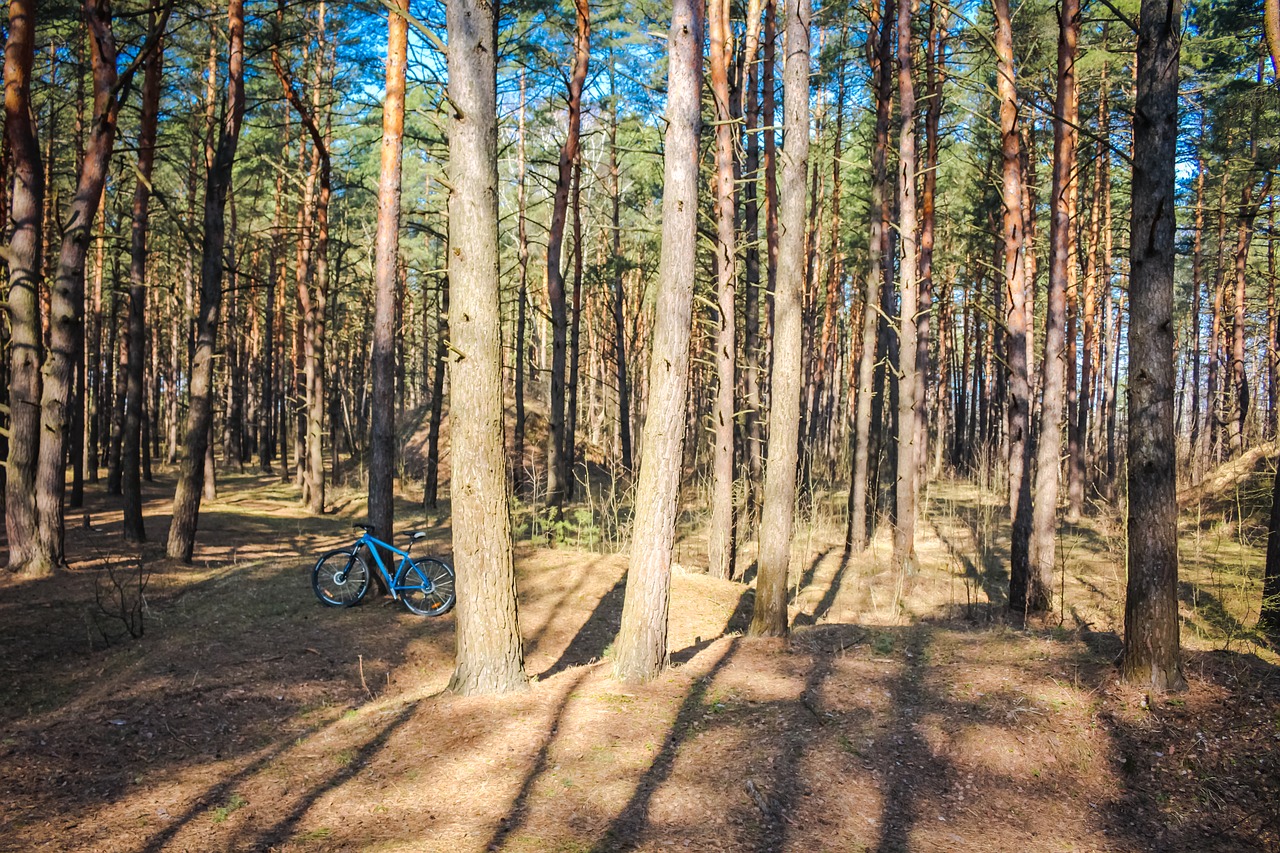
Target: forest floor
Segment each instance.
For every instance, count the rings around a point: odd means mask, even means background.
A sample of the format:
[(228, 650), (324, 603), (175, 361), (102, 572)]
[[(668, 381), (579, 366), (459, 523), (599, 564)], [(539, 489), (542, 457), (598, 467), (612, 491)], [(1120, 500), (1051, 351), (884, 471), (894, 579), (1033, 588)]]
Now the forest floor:
[[(650, 685), (629, 688), (610, 680), (607, 659), (622, 605), (625, 557), (521, 543), (517, 562), (530, 691), (505, 698), (460, 698), (442, 692), (451, 672), (454, 616), (426, 620), (382, 599), (346, 611), (321, 608), (309, 588), (309, 569), (318, 550), (351, 540), (361, 507), (355, 494), (337, 493), (335, 514), (308, 518), (288, 485), (249, 475), (227, 477), (202, 512), (195, 566), (175, 566), (155, 544), (132, 552), (120, 543), (117, 505), (91, 488), (87, 510), (68, 520), (72, 569), (45, 581), (0, 580), (0, 849), (78, 851), (766, 851), (1280, 851), (1280, 671), (1277, 657), (1254, 632), (1262, 552), (1255, 533), (1187, 511), (1180, 591), (1188, 691), (1153, 698), (1118, 684), (1114, 668), (1123, 588), (1123, 535), (1112, 517), (1063, 526), (1059, 552), (1065, 604), (1047, 625), (1025, 630), (1006, 623), (1007, 533), (1001, 502), (965, 484), (932, 486), (919, 542), (921, 571), (908, 578), (889, 571), (884, 537), (863, 555), (843, 556), (840, 525), (816, 507), (798, 528), (789, 641), (743, 638), (752, 602), (751, 587), (696, 573), (702, 548), (692, 536), (679, 549), (671, 610), (672, 669)], [(147, 485), (149, 534), (164, 537), (171, 481)], [(145, 636), (132, 640), (126, 631), (140, 576), (146, 575)], [(448, 522), (436, 520), (426, 550), (449, 555)], [(420, 523), (421, 513), (405, 503), (402, 527)]]

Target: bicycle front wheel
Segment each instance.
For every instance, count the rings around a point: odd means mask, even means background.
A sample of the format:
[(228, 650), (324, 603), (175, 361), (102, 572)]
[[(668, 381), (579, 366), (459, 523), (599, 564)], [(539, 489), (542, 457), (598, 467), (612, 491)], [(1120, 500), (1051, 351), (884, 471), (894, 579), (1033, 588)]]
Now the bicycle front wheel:
[(454, 572), (448, 565), (438, 560), (428, 558), (417, 561), (403, 560), (395, 580), (396, 593), (411, 612), (426, 616), (438, 616), (448, 612), (455, 603)]
[(367, 565), (359, 555), (349, 550), (335, 550), (324, 555), (317, 561), (312, 576), (313, 590), (322, 604), (333, 607), (349, 607), (358, 603), (368, 591), (370, 575)]

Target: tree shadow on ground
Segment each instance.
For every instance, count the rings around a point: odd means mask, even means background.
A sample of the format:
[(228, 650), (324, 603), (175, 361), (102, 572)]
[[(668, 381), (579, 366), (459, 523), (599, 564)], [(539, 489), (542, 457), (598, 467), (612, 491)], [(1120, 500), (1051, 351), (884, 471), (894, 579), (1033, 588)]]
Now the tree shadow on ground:
[[(835, 600), (841, 589), (851, 558), (849, 551), (845, 549), (838, 566), (812, 613), (801, 612), (797, 614), (794, 620), (794, 625), (799, 627), (815, 625), (830, 612)], [(822, 552), (824, 556), (831, 551)]]
[(548, 669), (538, 675), (539, 680), (545, 680), (571, 667), (587, 664), (601, 659), (615, 638), (620, 624), (626, 586), (625, 572), (603, 597), (558, 658)]
[(912, 828), (919, 820), (919, 801), (922, 796), (941, 795), (948, 783), (949, 766), (931, 753), (917, 729), (921, 709), (929, 699), (925, 679), (929, 630), (923, 626), (914, 626), (904, 636), (906, 661), (890, 689), (893, 707), (893, 722), (877, 747), (888, 777), (879, 824), (879, 837), (875, 853), (903, 853), (911, 849), (910, 838)]
[(1186, 654), (1183, 664), (1192, 688), (1185, 694), (1145, 697), (1142, 709), (1108, 708), (1097, 716), (1113, 743), (1121, 785), (1120, 795), (1105, 805), (1101, 816), (1108, 836), (1126, 841), (1134, 850), (1224, 853), (1247, 850), (1280, 851), (1280, 815), (1274, 808), (1280, 792), (1280, 762), (1276, 762), (1275, 727), (1280, 715), (1280, 668), (1250, 653), (1213, 651)]
[(412, 717), (417, 709), (417, 703), (409, 703), (393, 716), (372, 737), (359, 747), (341, 770), (311, 787), (285, 816), (269, 827), (256, 834), (256, 838), (248, 844), (252, 850), (274, 850), (291, 837), (298, 824), (323, 794), (339, 787), (357, 776), (386, 745), (391, 736)]
[(566, 709), (576, 690), (589, 673), (589, 669), (583, 667), (574, 679), (567, 682), (550, 720), (546, 733), (529, 770), (526, 774), (507, 814), (499, 823), (489, 841), (483, 849), (489, 851), (501, 850), (511, 834), (521, 828), (527, 818), (534, 785), (546, 770), (551, 748), (555, 741)]
[(648, 822), (650, 808), (654, 795), (672, 773), (681, 745), (690, 734), (695, 723), (704, 714), (704, 699), (708, 688), (718, 673), (730, 663), (738, 651), (740, 640), (734, 637), (709, 672), (695, 681), (685, 698), (656, 757), (639, 780), (629, 801), (611, 822), (599, 840), (591, 849), (591, 853), (617, 853), (635, 849)]
[[(1241, 622), (1224, 604), (1221, 598), (1193, 581), (1178, 580), (1178, 599), (1192, 610), (1200, 620), (1216, 631), (1221, 639), (1230, 640), (1240, 639), (1262, 644), (1267, 642), (1261, 633)], [(1184, 616), (1183, 621), (1184, 626), (1195, 629), (1194, 624)]]

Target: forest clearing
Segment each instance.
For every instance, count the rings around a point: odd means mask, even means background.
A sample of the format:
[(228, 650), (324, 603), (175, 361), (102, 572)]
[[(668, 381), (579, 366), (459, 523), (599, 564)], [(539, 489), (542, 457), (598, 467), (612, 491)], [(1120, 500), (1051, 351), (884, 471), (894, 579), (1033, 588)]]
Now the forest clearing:
[(10, 1), (4, 22), (4, 144), (0, 146), (0, 260), (8, 273), (0, 335), (0, 644), (0, 850), (913, 851), (1280, 851), (1280, 307), (1274, 174), (1280, 167), (1280, 0), (856, 0), (275, 0)]
[[(1218, 518), (1202, 530), (1184, 513), (1181, 605), (1189, 691), (1161, 698), (1119, 684), (1115, 671), (1123, 571), (1113, 531), (1100, 519), (1062, 533), (1066, 612), (1043, 630), (1017, 631), (1004, 621), (1008, 533), (998, 500), (962, 483), (940, 482), (930, 489), (918, 575), (904, 580), (888, 568), (886, 539), (861, 558), (843, 559), (843, 529), (818, 512), (797, 537), (790, 640), (749, 639), (751, 586), (677, 569), (671, 603), (672, 670), (639, 690), (611, 680), (606, 666), (620, 615), (625, 557), (521, 541), (516, 556), (530, 692), (466, 699), (443, 692), (453, 663), (453, 616), (424, 621), (384, 597), (346, 611), (320, 607), (309, 590), (309, 555), (352, 538), (350, 520), (362, 517), (359, 498), (334, 517), (312, 518), (299, 509), (291, 488), (248, 474), (228, 477), (223, 497), (207, 505), (210, 539), (186, 568), (147, 546), (146, 635), (134, 642), (94, 599), (95, 559), (74, 565), (54, 583), (6, 582), (0, 601), (0, 636), (5, 648), (0, 849), (79, 851), (202, 850), (345, 851), (868, 850), (1227, 851), (1280, 849), (1274, 802), (1280, 790), (1280, 673), (1277, 656), (1253, 630), (1261, 566), (1256, 530)], [(120, 547), (118, 510), (93, 497), (85, 508), (91, 526), (68, 529), (77, 552), (112, 560)], [(436, 521), (426, 550), (448, 555), (449, 526)], [(147, 506), (148, 520), (166, 510), (161, 477)], [(1235, 500), (1250, 490), (1234, 485), (1216, 498)]]

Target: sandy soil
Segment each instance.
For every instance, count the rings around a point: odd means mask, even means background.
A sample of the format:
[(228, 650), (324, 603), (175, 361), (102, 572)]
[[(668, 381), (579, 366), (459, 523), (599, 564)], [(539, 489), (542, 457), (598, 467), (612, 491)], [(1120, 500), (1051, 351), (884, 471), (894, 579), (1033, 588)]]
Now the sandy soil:
[[(148, 578), (143, 638), (129, 638), (107, 565), (135, 600), (138, 558), (118, 541), (119, 514), (102, 495), (92, 495), (87, 521), (68, 530), (73, 569), (45, 582), (4, 581), (0, 605), (3, 683), (0, 695), (0, 849), (72, 851), (773, 851), (1280, 851), (1280, 680), (1274, 655), (1248, 629), (1259, 563), (1257, 549), (1212, 529), (1183, 544), (1187, 693), (1151, 698), (1115, 682), (1116, 618), (1123, 563), (1105, 518), (1063, 530), (1065, 604), (1050, 625), (1017, 630), (1002, 619), (1007, 550), (999, 503), (960, 485), (935, 488), (920, 546), (922, 571), (904, 579), (885, 568), (886, 542), (846, 559), (834, 524), (811, 518), (797, 538), (790, 641), (743, 638), (752, 600), (751, 586), (698, 575), (696, 537), (684, 542), (673, 586), (670, 670), (653, 684), (633, 688), (610, 680), (607, 657), (621, 610), (624, 557), (522, 544), (517, 557), (530, 691), (506, 698), (461, 698), (441, 693), (451, 669), (453, 616), (426, 621), (383, 599), (341, 612), (319, 607), (308, 586), (311, 554), (346, 539), (359, 500), (337, 494), (340, 515), (309, 519), (289, 487), (247, 476), (224, 481), (220, 499), (205, 507), (195, 567), (171, 565), (152, 544), (139, 554)], [(163, 536), (170, 483), (149, 486), (149, 533)], [(440, 522), (426, 548), (447, 557), (449, 529)]]

